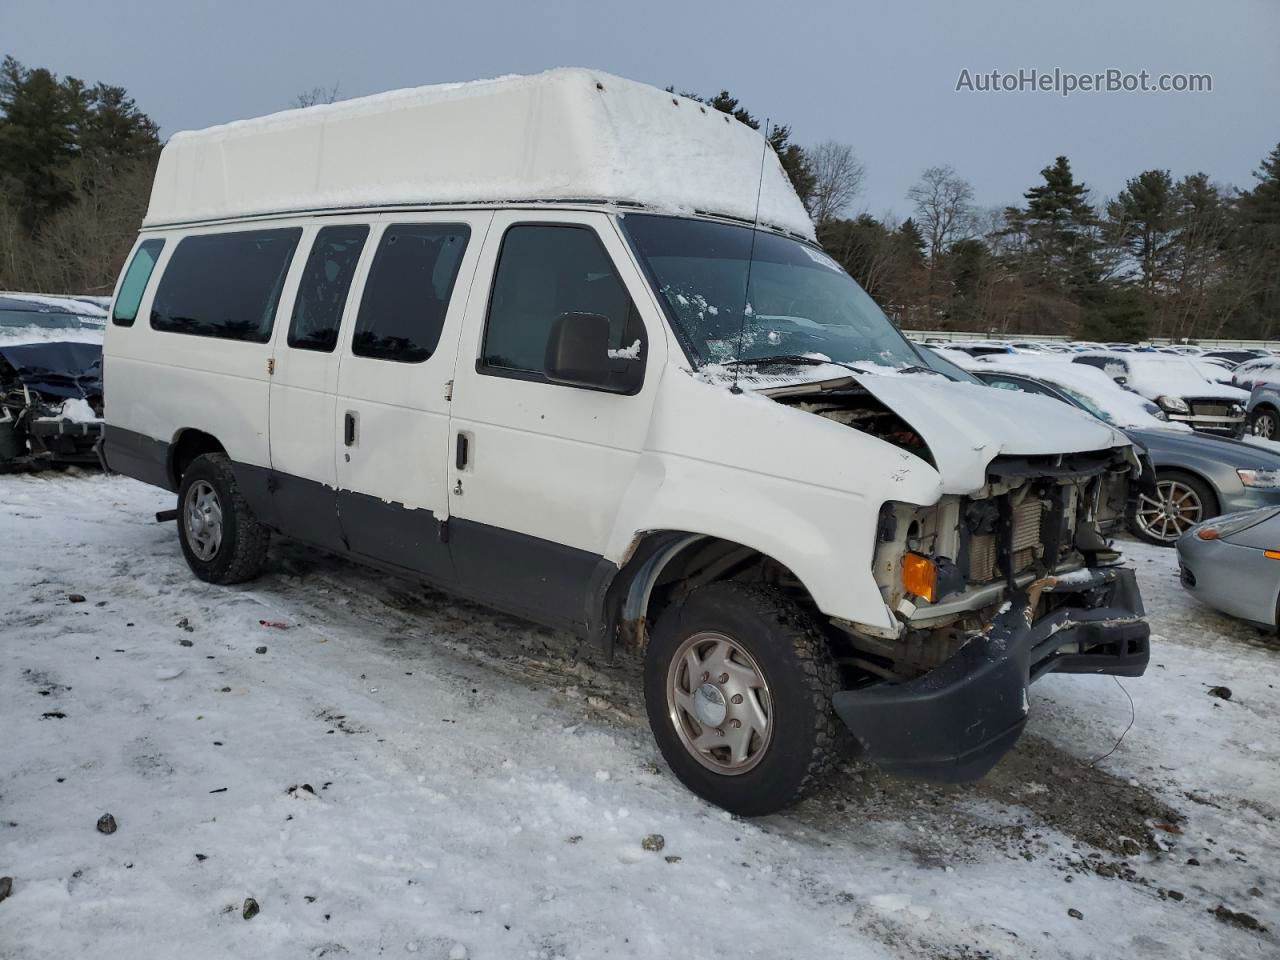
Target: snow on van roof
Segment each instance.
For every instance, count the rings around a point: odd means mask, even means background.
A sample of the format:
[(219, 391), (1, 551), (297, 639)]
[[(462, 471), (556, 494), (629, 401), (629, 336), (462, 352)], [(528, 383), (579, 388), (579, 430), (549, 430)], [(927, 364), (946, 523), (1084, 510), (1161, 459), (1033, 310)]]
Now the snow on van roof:
[(589, 69), (561, 68), (534, 75), (411, 88), (175, 134), (162, 150), (144, 226), (342, 207), (544, 200), (633, 202), (661, 212), (715, 214), (752, 221), (760, 185), (760, 223), (812, 238), (815, 228), (773, 151), (763, 152), (763, 135), (725, 113), (653, 87)]

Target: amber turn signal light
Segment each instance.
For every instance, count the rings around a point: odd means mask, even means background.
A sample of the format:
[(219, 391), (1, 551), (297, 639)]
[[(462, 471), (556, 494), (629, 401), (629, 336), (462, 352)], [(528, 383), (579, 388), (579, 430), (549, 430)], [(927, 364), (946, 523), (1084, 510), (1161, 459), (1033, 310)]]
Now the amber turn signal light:
[(902, 567), (902, 579), (904, 590), (930, 603), (936, 599), (937, 583), (937, 568), (933, 561), (922, 555), (915, 553), (908, 553), (903, 556)]
[(1207, 527), (1197, 531), (1197, 538), (1204, 540), (1215, 540), (1219, 538), (1218, 530), (1212, 527)]

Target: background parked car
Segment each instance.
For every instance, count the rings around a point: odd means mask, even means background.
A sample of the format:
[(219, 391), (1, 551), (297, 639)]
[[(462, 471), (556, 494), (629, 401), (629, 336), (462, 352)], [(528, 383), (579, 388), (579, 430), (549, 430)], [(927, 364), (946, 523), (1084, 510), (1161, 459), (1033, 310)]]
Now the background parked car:
[(1122, 429), (1131, 440), (1144, 448), (1156, 472), (1156, 490), (1137, 495), (1127, 517), (1129, 529), (1138, 537), (1153, 544), (1171, 546), (1196, 524), (1221, 514), (1280, 504), (1280, 447), (1274, 450), (1225, 437), (1193, 431), (1162, 420), (1163, 412), (1092, 368), (1050, 360), (1037, 361), (1026, 358), (998, 358), (969, 366), (969, 371), (990, 386), (1042, 394), (1075, 405)]
[(1255, 358), (1270, 356), (1267, 352), (1259, 349), (1249, 348), (1241, 348), (1237, 349), (1213, 349), (1205, 351), (1202, 355), (1208, 358), (1218, 357), (1230, 360), (1235, 363), (1243, 363)]
[(1240, 364), (1233, 369), (1231, 379), (1232, 384), (1242, 389), (1251, 390), (1260, 383), (1280, 381), (1280, 358), (1273, 356), (1267, 356), (1253, 359)]
[(1254, 436), (1267, 440), (1280, 440), (1280, 381), (1264, 381), (1256, 384), (1251, 391), (1247, 406), (1247, 417), (1250, 431)]
[(1186, 358), (1154, 353), (1128, 354), (1107, 351), (1079, 354), (1072, 358), (1075, 363), (1098, 367), (1122, 385), (1154, 401), (1173, 422), (1184, 423), (1197, 430), (1237, 437), (1243, 434), (1248, 392), (1209, 380)]
[(1181, 538), (1177, 544), (1181, 582), (1188, 592), (1207, 605), (1268, 630), (1276, 629), (1278, 601), (1280, 597), (1280, 509), (1273, 507), (1231, 515), (1200, 525)]

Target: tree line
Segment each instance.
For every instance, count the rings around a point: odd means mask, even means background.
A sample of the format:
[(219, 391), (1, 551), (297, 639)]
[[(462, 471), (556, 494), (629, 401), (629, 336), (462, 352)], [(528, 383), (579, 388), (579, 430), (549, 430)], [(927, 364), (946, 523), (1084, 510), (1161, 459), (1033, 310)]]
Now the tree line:
[[(993, 209), (977, 206), (972, 185), (946, 163), (927, 167), (905, 197), (912, 212), (903, 220), (854, 211), (866, 172), (851, 145), (830, 141), (807, 147), (796, 143), (789, 125), (769, 124), (768, 139), (815, 222), (821, 243), (904, 328), (1019, 333), (1056, 333), (1103, 340), (1214, 337), (1280, 339), (1280, 145), (1261, 161), (1253, 183), (1243, 188), (1218, 183), (1203, 171), (1176, 176), (1165, 168), (1138, 172), (1115, 197), (1097, 198), (1062, 155), (1052, 160), (1022, 192), (1022, 203)], [(0, 289), (109, 294), (143, 217), (161, 144), (157, 126), (121, 87), (59, 76), (6, 57), (0, 67)], [(761, 122), (725, 89), (712, 96), (683, 93), (758, 129)], [(339, 99), (338, 85), (305, 91), (291, 105), (304, 106)]]

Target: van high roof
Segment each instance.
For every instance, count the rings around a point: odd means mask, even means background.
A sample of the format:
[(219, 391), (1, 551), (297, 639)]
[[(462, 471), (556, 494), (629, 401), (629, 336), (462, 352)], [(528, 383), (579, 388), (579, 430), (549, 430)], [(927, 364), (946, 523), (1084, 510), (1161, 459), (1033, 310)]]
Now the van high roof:
[(598, 71), (565, 67), (535, 75), (413, 88), (285, 112), (174, 135), (162, 150), (144, 227), (325, 209), (538, 201), (582, 201), (633, 204), (661, 212), (711, 214), (751, 221), (755, 215), (758, 184), (760, 223), (812, 239), (814, 227), (773, 151), (762, 154), (763, 135), (732, 117), (684, 97)]

